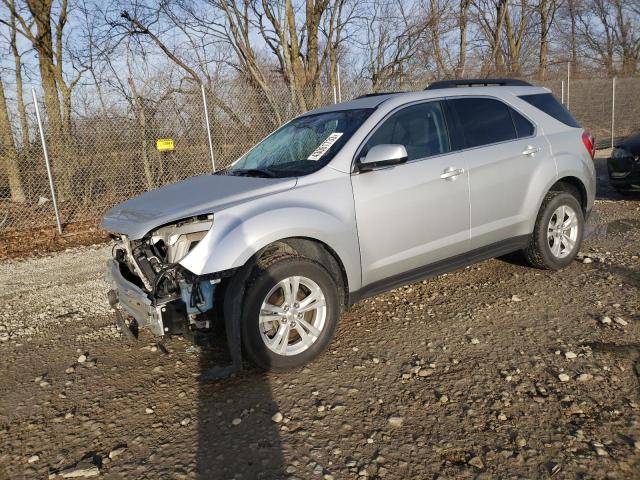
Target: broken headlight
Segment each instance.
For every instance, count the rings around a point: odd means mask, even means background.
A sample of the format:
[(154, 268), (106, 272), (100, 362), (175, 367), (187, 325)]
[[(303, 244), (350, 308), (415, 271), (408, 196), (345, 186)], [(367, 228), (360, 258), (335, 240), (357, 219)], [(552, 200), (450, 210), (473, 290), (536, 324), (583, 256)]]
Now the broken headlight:
[(151, 234), (151, 242), (161, 263), (173, 264), (178, 262), (188, 254), (207, 234), (213, 224), (213, 214), (192, 218), (159, 228)]

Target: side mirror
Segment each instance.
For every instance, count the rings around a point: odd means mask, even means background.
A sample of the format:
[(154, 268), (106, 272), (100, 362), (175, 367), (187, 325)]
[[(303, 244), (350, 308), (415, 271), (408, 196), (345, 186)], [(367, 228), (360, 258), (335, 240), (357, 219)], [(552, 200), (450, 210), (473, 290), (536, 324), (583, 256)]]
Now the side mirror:
[(395, 165), (407, 162), (408, 156), (405, 146), (400, 144), (381, 144), (372, 147), (368, 152), (365, 157), (358, 162), (358, 168), (360, 172), (364, 172), (372, 170), (376, 168)]

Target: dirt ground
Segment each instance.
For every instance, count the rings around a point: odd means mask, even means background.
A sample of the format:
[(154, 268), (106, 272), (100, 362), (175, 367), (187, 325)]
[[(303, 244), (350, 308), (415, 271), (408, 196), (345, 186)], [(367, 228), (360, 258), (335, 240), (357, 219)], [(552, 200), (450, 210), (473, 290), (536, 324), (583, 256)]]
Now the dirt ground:
[(601, 178), (599, 196), (579, 260), (556, 274), (528, 268), (516, 256), (488, 261), (463, 270), (402, 288), (359, 303), (342, 317), (335, 339), (325, 354), (303, 370), (279, 375), (265, 374), (248, 365), (234, 378), (202, 384), (194, 377), (212, 361), (207, 354), (192, 352), (182, 339), (171, 339), (164, 354), (146, 332), (137, 343), (128, 343), (115, 329), (105, 297), (104, 262), (110, 251), (109, 245), (74, 248), (54, 255), (0, 264), (0, 479), (63, 478), (81, 474), (112, 478), (280, 479), (405, 478), (429, 479), (474, 478), (640, 478), (640, 197), (624, 199), (613, 193)]
[(26, 258), (65, 250), (69, 248), (100, 242), (105, 242), (110, 240), (108, 233), (99, 229), (96, 221), (87, 221), (68, 224), (63, 226), (63, 234), (59, 235), (55, 226), (47, 226), (33, 227), (5, 232), (0, 232), (0, 262), (11, 259)]

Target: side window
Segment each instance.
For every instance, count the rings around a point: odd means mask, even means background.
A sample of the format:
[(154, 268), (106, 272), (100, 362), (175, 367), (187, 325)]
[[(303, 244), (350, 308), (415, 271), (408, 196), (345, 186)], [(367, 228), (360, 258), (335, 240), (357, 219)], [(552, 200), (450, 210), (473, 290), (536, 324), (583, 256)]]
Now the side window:
[(515, 126), (518, 138), (523, 138), (531, 136), (534, 134), (535, 128), (533, 124), (521, 114), (515, 110), (510, 108), (511, 115)]
[(521, 96), (520, 98), (559, 121), (571, 127), (578, 128), (581, 126), (580, 125), (568, 110), (550, 93), (544, 93), (542, 94), (534, 94)]
[(391, 115), (374, 133), (367, 142), (362, 151), (364, 155), (371, 147), (381, 144), (403, 144), (407, 151), (409, 161), (449, 152), (451, 150), (445, 118), (440, 101), (432, 101), (407, 107)]
[(465, 141), (465, 146), (469, 148), (516, 139), (517, 135), (513, 121), (508, 106), (497, 100), (486, 98), (457, 98), (449, 101), (459, 121)]

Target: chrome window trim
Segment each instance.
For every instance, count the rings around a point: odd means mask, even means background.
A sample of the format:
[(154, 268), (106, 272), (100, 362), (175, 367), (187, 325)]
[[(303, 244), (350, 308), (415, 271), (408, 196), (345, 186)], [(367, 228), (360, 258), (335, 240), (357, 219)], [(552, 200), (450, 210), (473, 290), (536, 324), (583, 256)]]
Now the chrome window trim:
[[(355, 155), (352, 159), (351, 174), (359, 174), (356, 168), (357, 161), (364, 146), (371, 137), (389, 117), (401, 110), (419, 104), (437, 101), (441, 102), (463, 98), (478, 98), (495, 100), (514, 110), (530, 122), (534, 128), (533, 134), (525, 137), (519, 137), (512, 139), (480, 145), (473, 147), (466, 147), (458, 149), (453, 149), (451, 142), (450, 126), (447, 122), (447, 133), (451, 150), (447, 152), (414, 159), (398, 165), (393, 165), (376, 169), (379, 170), (391, 168), (403, 165), (434, 158), (442, 157), (460, 152), (465, 152), (493, 146), (497, 146), (509, 143), (538, 137), (539, 127), (537, 123), (527, 114), (519, 108), (504, 100), (498, 97), (486, 94), (484, 95), (461, 95), (440, 97), (417, 100), (399, 106), (387, 113), (371, 130), (357, 148)], [(514, 130), (517, 136), (517, 130), (514, 123)]]

